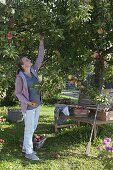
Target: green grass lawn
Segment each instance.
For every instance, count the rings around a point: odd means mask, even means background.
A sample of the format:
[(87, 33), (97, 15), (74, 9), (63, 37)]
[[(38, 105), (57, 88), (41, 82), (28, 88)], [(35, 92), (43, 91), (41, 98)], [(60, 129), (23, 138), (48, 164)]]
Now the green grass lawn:
[(1, 131), (0, 132), (0, 138), (4, 139), (5, 142), (0, 144), (0, 150), (1, 148), (0, 157), (1, 160), (0, 165), (0, 170), (37, 170), (113, 170), (113, 160), (106, 157), (101, 158), (101, 159), (93, 157), (93, 155), (98, 155), (99, 151), (98, 151), (97, 147), (100, 143), (100, 139), (102, 139), (106, 136), (113, 138), (113, 125), (103, 125), (99, 127), (98, 132), (98, 137), (93, 143), (91, 149), (91, 157), (88, 157), (83, 154), (85, 150), (89, 137), (91, 131), (91, 127), (89, 125), (83, 124), (79, 127), (74, 126), (73, 128), (67, 128), (61, 129), (56, 135), (54, 132), (54, 106), (42, 106), (41, 111), (39, 122), (37, 129), (37, 134), (46, 134), (47, 139), (43, 147), (36, 152), (39, 157), (41, 161), (31, 161), (25, 158), (20, 149), (19, 144), (19, 139), (23, 137), (23, 133), (24, 127), (23, 122), (19, 123), (8, 123), (7, 118), (7, 108), (3, 107), (0, 108), (0, 112), (1, 112), (0, 116), (7, 119), (6, 120), (5, 122), (1, 122), (0, 127)]

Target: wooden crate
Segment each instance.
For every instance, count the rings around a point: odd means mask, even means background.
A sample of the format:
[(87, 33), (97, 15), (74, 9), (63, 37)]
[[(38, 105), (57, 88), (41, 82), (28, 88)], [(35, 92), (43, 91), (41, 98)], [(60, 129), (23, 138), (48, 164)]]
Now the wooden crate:
[(8, 121), (11, 122), (19, 122), (23, 121), (23, 115), (20, 109), (8, 109)]
[(111, 111), (106, 111), (100, 110), (99, 112), (98, 110), (97, 119), (97, 120), (106, 121), (108, 121), (113, 120), (113, 110)]
[(76, 117), (88, 117), (89, 111), (87, 108), (73, 108), (73, 115)]

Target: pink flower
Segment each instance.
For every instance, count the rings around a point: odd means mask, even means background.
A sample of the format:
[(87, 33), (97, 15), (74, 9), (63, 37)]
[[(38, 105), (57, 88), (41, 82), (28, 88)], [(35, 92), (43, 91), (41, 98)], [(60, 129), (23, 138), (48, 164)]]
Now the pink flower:
[(105, 145), (109, 145), (111, 142), (111, 138), (105, 138), (103, 141), (104, 146)]
[(108, 144), (107, 140), (104, 139), (103, 142), (104, 145), (107, 145)]
[(111, 147), (106, 147), (107, 152), (108, 151), (111, 151)]
[(113, 147), (111, 147), (111, 151), (113, 152)]
[(111, 138), (106, 138), (107, 142), (111, 142)]

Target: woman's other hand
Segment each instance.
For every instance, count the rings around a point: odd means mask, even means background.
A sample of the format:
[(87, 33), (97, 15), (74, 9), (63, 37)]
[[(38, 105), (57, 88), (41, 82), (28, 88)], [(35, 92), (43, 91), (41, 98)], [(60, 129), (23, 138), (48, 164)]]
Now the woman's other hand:
[(28, 102), (28, 106), (29, 105), (33, 107), (36, 107), (37, 105), (37, 103), (35, 102)]

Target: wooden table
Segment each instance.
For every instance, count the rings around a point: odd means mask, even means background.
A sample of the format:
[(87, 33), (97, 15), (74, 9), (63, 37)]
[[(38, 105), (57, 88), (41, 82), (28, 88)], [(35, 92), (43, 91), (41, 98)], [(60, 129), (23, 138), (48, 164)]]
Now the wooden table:
[[(82, 118), (84, 117), (79, 118), (75, 117), (74, 120), (77, 121), (79, 127), (81, 122), (84, 123), (86, 123), (92, 125), (93, 127), (94, 119), (95, 118), (91, 118), (87, 117), (86, 119), (86, 117)], [(108, 124), (113, 123), (113, 120), (107, 121), (96, 120), (94, 128), (94, 138), (96, 138), (97, 134), (97, 127), (100, 125), (104, 124)]]
[[(57, 132), (58, 128), (68, 127), (71, 126), (76, 126), (74, 125), (80, 126), (80, 123), (86, 123), (91, 125), (92, 126), (94, 122), (94, 118), (88, 117), (83, 117), (69, 116), (65, 116), (65, 119), (68, 120), (69, 120), (69, 119), (74, 121), (74, 123), (72, 124), (62, 124), (58, 125), (57, 123), (57, 119), (55, 115), (54, 117), (55, 121), (55, 132)], [(94, 138), (96, 138), (97, 134), (97, 127), (100, 125), (104, 124), (108, 124), (113, 123), (113, 120), (107, 121), (96, 120), (96, 122), (94, 128)], [(87, 107), (89, 110), (92, 109), (96, 110), (96, 107)]]
[[(67, 116), (67, 119), (70, 119), (75, 121), (75, 123), (71, 124), (67, 124), (57, 125), (55, 122), (55, 132), (57, 132), (58, 128), (68, 127), (71, 126), (76, 126), (74, 125), (80, 126), (80, 123), (85, 123), (89, 124), (93, 126), (94, 120), (93, 118), (85, 117), (81, 117)], [(113, 123), (113, 120), (107, 121), (96, 120), (96, 122), (94, 128), (94, 138), (96, 138), (97, 134), (97, 127), (100, 125), (104, 124), (108, 124)]]

